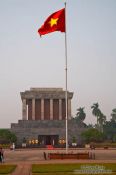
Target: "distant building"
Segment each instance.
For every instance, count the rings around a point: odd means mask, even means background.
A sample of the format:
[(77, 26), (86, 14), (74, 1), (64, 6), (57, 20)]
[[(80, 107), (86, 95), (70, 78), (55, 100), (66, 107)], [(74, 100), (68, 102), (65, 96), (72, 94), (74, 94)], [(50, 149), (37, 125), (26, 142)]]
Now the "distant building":
[[(66, 107), (65, 94), (66, 92), (61, 88), (31, 88), (29, 91), (21, 92), (22, 106), (22, 120), (19, 120), (17, 124), (13, 123), (12, 125), (11, 123), (11, 131), (13, 131), (16, 135), (18, 139), (18, 143), (19, 145), (26, 141), (28, 145), (44, 146), (49, 145), (57, 146), (60, 145), (65, 145), (65, 125)], [(84, 125), (80, 126), (78, 126), (74, 119), (71, 119), (71, 100), (73, 96), (73, 92), (67, 92), (67, 96), (68, 100), (67, 104), (68, 116), (68, 129), (69, 143), (71, 143), (73, 137), (77, 137), (77, 141), (81, 141), (81, 139), (80, 135), (84, 128)]]

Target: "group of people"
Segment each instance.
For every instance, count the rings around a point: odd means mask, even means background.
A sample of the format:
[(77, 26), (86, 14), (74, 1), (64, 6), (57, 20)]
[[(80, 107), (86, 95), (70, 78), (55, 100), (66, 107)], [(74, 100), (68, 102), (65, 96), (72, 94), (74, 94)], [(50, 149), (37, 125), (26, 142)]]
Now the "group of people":
[(0, 148), (0, 162), (3, 163), (4, 161), (4, 153), (2, 148)]

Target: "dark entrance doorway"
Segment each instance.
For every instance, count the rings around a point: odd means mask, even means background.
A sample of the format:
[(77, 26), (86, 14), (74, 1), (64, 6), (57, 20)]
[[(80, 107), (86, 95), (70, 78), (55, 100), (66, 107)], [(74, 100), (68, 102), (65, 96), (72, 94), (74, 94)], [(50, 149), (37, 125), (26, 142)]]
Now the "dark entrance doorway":
[(52, 144), (51, 140), (52, 142), (51, 137), (52, 136), (46, 136), (46, 145), (51, 145)]
[(52, 146), (57, 145), (58, 145), (59, 136), (57, 135), (39, 135), (38, 138), (39, 144), (42, 145), (54, 145)]

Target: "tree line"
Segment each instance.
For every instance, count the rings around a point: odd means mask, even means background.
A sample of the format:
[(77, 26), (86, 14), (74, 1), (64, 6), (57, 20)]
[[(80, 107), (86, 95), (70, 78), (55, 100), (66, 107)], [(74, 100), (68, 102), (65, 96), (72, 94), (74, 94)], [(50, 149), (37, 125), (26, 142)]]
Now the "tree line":
[[(88, 129), (88, 130), (82, 133), (82, 135), (85, 139), (87, 142), (94, 141), (98, 142), (101, 141), (108, 140), (106, 141), (116, 142), (116, 108), (112, 109), (111, 115), (111, 119), (108, 121), (106, 117), (100, 109), (99, 105), (98, 103), (94, 103), (91, 107), (93, 116), (95, 116), (97, 120), (97, 121), (95, 125), (89, 124), (90, 125), (85, 124)], [(83, 123), (86, 117), (86, 114), (84, 110), (85, 108), (83, 107), (81, 107), (77, 109), (77, 111), (76, 115), (74, 119), (79, 123)]]
[(16, 142), (17, 138), (15, 134), (13, 133), (8, 129), (0, 129), (0, 144), (10, 144), (14, 142)]

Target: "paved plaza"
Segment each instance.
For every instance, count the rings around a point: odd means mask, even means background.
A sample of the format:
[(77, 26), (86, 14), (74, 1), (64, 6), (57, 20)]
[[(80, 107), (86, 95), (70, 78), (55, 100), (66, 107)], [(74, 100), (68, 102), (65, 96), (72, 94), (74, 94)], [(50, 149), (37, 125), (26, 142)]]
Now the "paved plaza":
[(95, 153), (95, 159), (87, 160), (80, 160), (82, 159), (74, 160), (48, 160), (50, 159), (45, 160), (44, 157), (44, 151), (47, 154), (51, 152), (57, 152), (62, 153), (60, 152), (65, 152), (65, 150), (55, 150), (37, 149), (18, 149), (16, 150), (5, 150), (4, 152), (5, 160), (5, 164), (16, 164), (17, 166), (16, 170), (11, 174), (14, 175), (30, 175), (31, 170), (31, 166), (33, 163), (36, 164), (40, 164), (57, 163), (116, 163), (116, 149), (106, 149), (108, 150), (102, 149), (97, 149), (93, 150), (85, 149), (81, 149), (69, 150), (69, 152), (77, 153), (80, 152), (84, 152)]
[[(45, 161), (44, 157), (44, 154), (42, 153), (46, 152), (46, 154), (50, 153), (51, 152), (64, 152), (65, 154), (65, 150), (61, 150), (57, 149), (53, 150), (41, 149), (19, 149), (18, 151), (18, 149), (14, 151), (12, 150), (6, 150), (4, 151), (5, 161), (6, 163), (10, 163), (23, 162), (21, 161), (31, 163), (31, 162), (35, 163), (33, 162), (41, 162)], [(95, 154), (95, 160), (88, 160), (91, 161), (112, 161), (116, 162), (116, 149), (106, 149), (108, 150), (102, 149), (97, 149), (93, 150), (85, 149), (73, 149), (75, 150), (70, 149), (69, 152), (74, 153), (85, 152), (89, 152), (90, 154), (93, 153)], [(49, 162), (53, 161), (48, 159), (46, 161), (48, 162), (49, 160)], [(82, 161), (80, 160), (73, 160), (76, 161)], [(61, 163), (61, 160), (60, 161)]]

